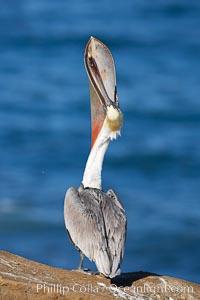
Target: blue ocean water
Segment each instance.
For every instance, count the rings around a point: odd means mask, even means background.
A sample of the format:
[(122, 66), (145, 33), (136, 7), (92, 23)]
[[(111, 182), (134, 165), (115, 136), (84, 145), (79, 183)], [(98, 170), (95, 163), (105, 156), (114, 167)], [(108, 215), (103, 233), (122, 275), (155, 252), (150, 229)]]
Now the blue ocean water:
[[(22, 0), (18, 1), (0, 0), (0, 215), (0, 248), (50, 265), (71, 269), (78, 265), (79, 257), (77, 252), (68, 240), (63, 219), (63, 205), (65, 193), (69, 186), (79, 186), (90, 147), (90, 111), (88, 82), (83, 63), (84, 48), (90, 36), (95, 36), (107, 44), (114, 56), (117, 73), (118, 92), (121, 108), (124, 114), (124, 124), (121, 138), (110, 144), (104, 163), (103, 176), (104, 189), (113, 188), (118, 192), (126, 210), (128, 221), (128, 231), (125, 255), (122, 268), (123, 272), (142, 270), (186, 279), (198, 282), (200, 273), (200, 100), (200, 2), (195, 0), (117, 1), (84, 1)], [(90, 262), (86, 261), (86, 266), (96, 268)]]

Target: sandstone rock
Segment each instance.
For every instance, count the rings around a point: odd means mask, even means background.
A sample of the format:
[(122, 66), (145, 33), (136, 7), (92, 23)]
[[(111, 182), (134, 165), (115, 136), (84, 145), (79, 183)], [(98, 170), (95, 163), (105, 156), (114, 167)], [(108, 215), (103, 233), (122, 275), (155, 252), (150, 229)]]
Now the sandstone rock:
[(0, 251), (0, 300), (25, 300), (67, 299), (84, 300), (88, 299), (99, 300), (113, 299), (142, 300), (196, 300), (200, 299), (200, 285), (179, 279), (142, 272), (129, 273), (123, 274), (113, 280), (108, 279), (101, 275), (97, 275), (75, 271), (71, 271), (52, 267), (29, 260), (24, 258), (4, 251)]

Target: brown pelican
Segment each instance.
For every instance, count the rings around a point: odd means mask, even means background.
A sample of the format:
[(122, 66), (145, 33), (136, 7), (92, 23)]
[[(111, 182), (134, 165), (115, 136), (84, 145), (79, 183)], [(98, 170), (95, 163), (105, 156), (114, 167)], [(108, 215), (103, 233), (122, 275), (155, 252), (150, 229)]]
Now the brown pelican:
[(120, 274), (120, 266), (124, 253), (126, 230), (126, 218), (124, 209), (116, 193), (111, 189), (105, 193), (102, 189), (101, 184), (101, 174), (103, 161), (105, 153), (110, 141), (117, 138), (120, 133), (120, 129), (123, 121), (123, 117), (119, 107), (116, 86), (115, 66), (112, 56), (108, 48), (100, 41), (91, 37), (86, 47), (84, 57), (84, 61), (89, 80), (90, 89), (91, 111), (92, 135), (92, 145), (85, 169), (82, 182), (79, 188), (70, 187), (67, 191), (65, 198), (64, 211), (65, 224), (71, 241), (80, 252), (80, 260), (79, 269), (82, 269), (82, 264), (85, 255), (96, 264), (98, 271), (108, 277), (112, 278)]

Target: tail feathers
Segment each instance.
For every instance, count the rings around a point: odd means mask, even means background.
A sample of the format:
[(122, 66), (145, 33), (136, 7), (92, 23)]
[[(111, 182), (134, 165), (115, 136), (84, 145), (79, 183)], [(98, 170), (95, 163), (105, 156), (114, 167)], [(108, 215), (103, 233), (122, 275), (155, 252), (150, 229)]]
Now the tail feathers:
[(98, 271), (103, 274), (103, 275), (107, 277), (112, 278), (117, 277), (115, 276), (120, 275), (121, 272), (119, 264), (117, 263), (117, 259), (112, 261), (109, 258), (109, 256), (107, 252), (108, 251), (102, 250), (98, 252), (100, 253), (99, 254), (98, 257), (96, 257), (95, 261)]
[(112, 263), (112, 265), (111, 278), (116, 277), (114, 276), (120, 275), (121, 271), (118, 257), (116, 256), (114, 256)]
[(107, 253), (105, 250), (100, 250), (98, 254), (98, 257), (96, 257), (95, 261), (98, 271), (103, 274), (107, 277), (109, 277), (109, 275), (111, 271), (111, 266), (108, 254)]

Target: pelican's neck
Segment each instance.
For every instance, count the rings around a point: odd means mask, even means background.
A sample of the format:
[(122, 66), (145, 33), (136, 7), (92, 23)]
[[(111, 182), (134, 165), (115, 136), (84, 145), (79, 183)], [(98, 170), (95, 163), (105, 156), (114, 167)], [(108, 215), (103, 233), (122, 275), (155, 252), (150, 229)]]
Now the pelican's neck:
[(103, 162), (105, 153), (109, 144), (111, 137), (111, 133), (110, 129), (103, 125), (103, 126), (92, 148), (87, 161), (83, 177), (82, 183), (85, 188), (87, 187), (101, 189), (101, 175)]

